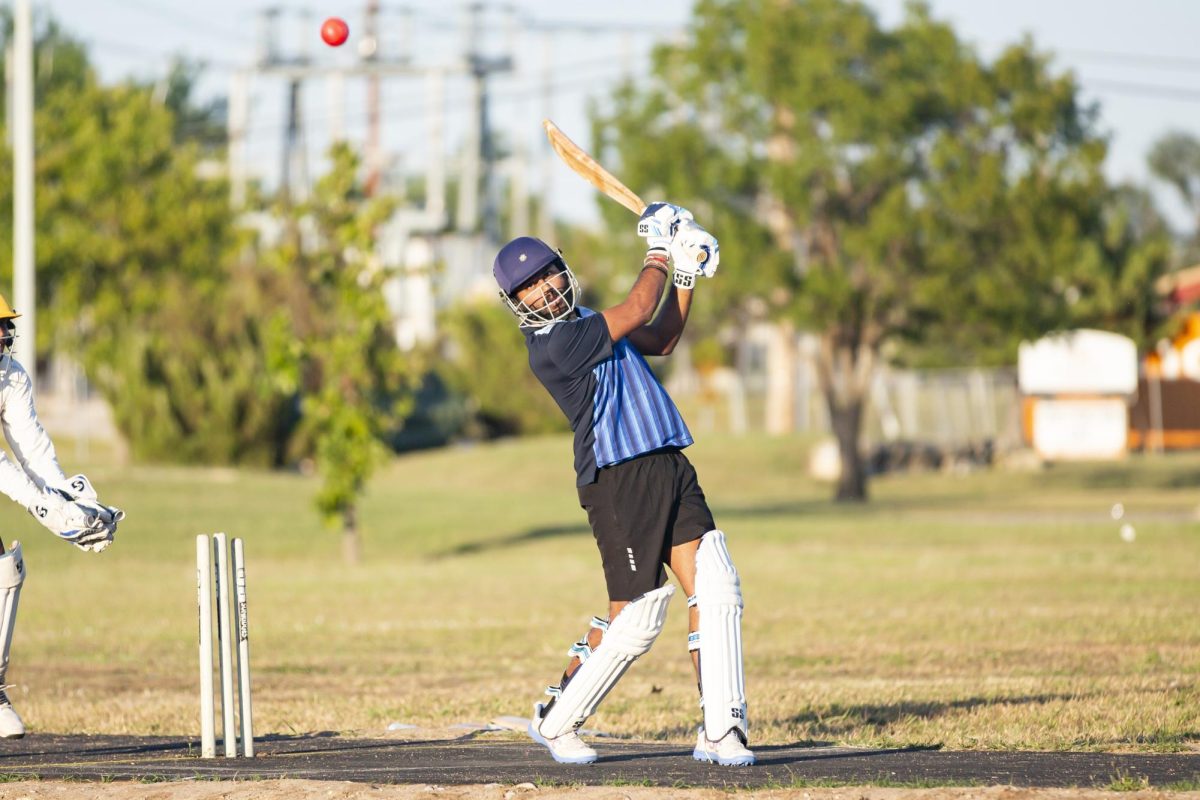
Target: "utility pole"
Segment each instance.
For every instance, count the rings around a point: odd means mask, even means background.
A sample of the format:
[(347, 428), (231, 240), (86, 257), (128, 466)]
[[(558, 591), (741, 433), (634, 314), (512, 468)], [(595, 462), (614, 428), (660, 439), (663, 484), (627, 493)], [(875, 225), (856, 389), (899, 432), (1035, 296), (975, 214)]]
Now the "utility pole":
[(426, 79), (427, 83), (428, 125), (427, 132), (429, 152), (427, 158), (425, 194), (425, 207), (432, 220), (437, 220), (439, 228), (446, 212), (446, 173), (444, 157), (446, 74), (439, 70), (429, 70)]
[(289, 202), (293, 199), (304, 200), (307, 193), (308, 176), (307, 171), (307, 145), (304, 129), (304, 117), (302, 107), (302, 82), (298, 79), (290, 79), (288, 86), (288, 116), (283, 153), (281, 192), (285, 200)]
[(466, 31), (464, 59), (470, 72), (469, 114), (460, 163), (456, 223), (457, 230), (462, 233), (473, 233), (477, 230), (479, 210), (480, 162), (482, 142), (481, 122), (482, 124), (483, 82), (478, 66), (478, 29), (481, 4), (476, 3), (468, 8), (464, 26)]
[(481, 18), (486, 4), (477, 2), (467, 7), (465, 51), (464, 57), (471, 76), (469, 104), (472, 110), (465, 139), (460, 177), (457, 228), (461, 233), (473, 233), (480, 228), (481, 204), (483, 230), (494, 239), (498, 237), (499, 219), (494, 187), (494, 141), (490, 130), (488, 90), (487, 79), (492, 73), (512, 71), (513, 63), (511, 56), (487, 57), (480, 50)]
[(330, 117), (329, 134), (331, 142), (338, 143), (346, 140), (345, 110), (345, 74), (339, 71), (329, 74), (327, 89), (327, 98), (330, 111)]
[[(541, 195), (539, 203), (537, 227), (539, 237), (548, 242), (554, 241), (554, 228), (552, 203), (553, 171), (556, 158), (546, 137), (539, 137), (539, 160), (541, 172)], [(542, 118), (553, 118), (553, 38), (549, 30), (540, 33), (542, 40), (541, 90), (543, 111)]]
[(246, 154), (247, 126), (249, 111), (249, 73), (245, 70), (236, 70), (231, 79), (228, 117), (227, 118), (228, 156), (231, 206), (239, 211), (246, 203)]
[[(371, 71), (368, 75), (368, 136), (366, 148), (366, 177), (364, 189), (367, 196), (375, 196), (380, 184), (382, 168), (382, 151), (380, 121), (380, 77), (378, 72)], [(360, 46), (360, 54), (364, 61), (371, 63), (378, 59), (379, 33), (378, 21), (379, 7), (379, 0), (368, 0), (365, 12), (364, 37)]]
[(33, 58), (33, 40), (31, 0), (14, 0), (13, 90), (14, 248), (14, 308), (22, 314), (22, 334), (21, 361), (34, 385), (37, 377), (36, 328), (34, 161), (33, 117), (34, 109)]

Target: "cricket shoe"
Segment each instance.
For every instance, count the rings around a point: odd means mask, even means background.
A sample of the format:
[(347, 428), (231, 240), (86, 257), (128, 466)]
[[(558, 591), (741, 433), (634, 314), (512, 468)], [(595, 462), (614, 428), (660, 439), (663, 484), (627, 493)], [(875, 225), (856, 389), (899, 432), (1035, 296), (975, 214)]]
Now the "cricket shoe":
[(4, 689), (0, 686), (0, 738), (9, 739), (15, 739), (24, 737), (26, 730), (23, 722), (6, 696)]
[(597, 759), (597, 752), (583, 742), (575, 731), (571, 731), (554, 738), (548, 739), (540, 734), (537, 727), (543, 716), (544, 704), (536, 703), (534, 709), (534, 715), (527, 728), (528, 735), (536, 742), (546, 747), (556, 762), (567, 764), (587, 764), (594, 763)]
[(740, 735), (740, 731), (736, 729), (731, 730), (718, 741), (712, 741), (707, 739), (703, 725), (698, 731), (698, 739), (696, 747), (693, 752), (693, 758), (698, 761), (704, 761), (725, 766), (746, 766), (753, 765), (756, 759), (752, 751), (747, 748)]

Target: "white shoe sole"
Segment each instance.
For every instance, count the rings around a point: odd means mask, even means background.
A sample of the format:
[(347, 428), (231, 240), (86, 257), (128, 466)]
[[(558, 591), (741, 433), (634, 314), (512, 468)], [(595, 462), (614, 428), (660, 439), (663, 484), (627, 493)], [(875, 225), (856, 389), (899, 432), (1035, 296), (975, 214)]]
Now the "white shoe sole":
[(694, 760), (703, 762), (714, 763), (724, 766), (751, 766), (755, 764), (755, 758), (753, 755), (730, 758), (722, 758), (697, 747), (693, 752), (693, 756)]
[(587, 764), (594, 763), (597, 759), (597, 754), (574, 757), (561, 756), (554, 751), (547, 739), (537, 731), (531, 721), (527, 728), (528, 735), (536, 742), (544, 746), (550, 753), (556, 762), (566, 764)]

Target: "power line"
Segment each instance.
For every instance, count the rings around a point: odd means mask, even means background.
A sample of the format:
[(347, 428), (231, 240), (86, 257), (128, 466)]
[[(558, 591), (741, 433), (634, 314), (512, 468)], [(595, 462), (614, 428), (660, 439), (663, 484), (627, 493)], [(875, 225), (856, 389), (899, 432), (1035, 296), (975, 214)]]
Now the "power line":
[[(623, 33), (657, 35), (681, 31), (681, 26), (667, 23), (641, 21), (634, 23), (615, 22), (611, 19), (542, 18), (523, 13), (513, 13), (511, 18), (518, 27), (528, 31), (589, 34), (602, 33)], [(451, 16), (442, 13), (408, 7), (382, 6), (380, 10), (404, 13), (408, 18), (438, 29), (453, 27), (458, 21)], [(516, 11), (515, 7), (509, 4), (492, 5), (493, 15)]]
[(212, 36), (217, 36), (226, 41), (233, 39), (250, 43), (254, 40), (244, 32), (238, 29), (217, 24), (206, 18), (181, 12), (160, 6), (146, 0), (115, 0), (118, 4), (122, 4), (128, 7), (155, 15), (193, 33), (200, 32), (206, 32)]
[[(613, 68), (624, 70), (609, 59), (593, 59), (566, 65), (559, 69), (558, 75), (570, 74), (570, 79), (557, 79), (552, 82), (551, 87), (556, 96), (577, 91), (595, 88), (596, 81), (606, 78), (620, 78)], [(513, 103), (540, 97), (543, 89), (539, 87), (498, 90), (491, 93), (493, 101), (499, 103)], [(421, 99), (414, 102), (385, 106), (387, 120), (406, 119), (427, 109), (426, 102)], [(286, 128), (288, 119), (278, 118), (259, 120), (245, 129), (245, 135), (260, 135), (280, 132)], [(366, 121), (367, 115), (366, 110), (359, 110), (342, 117), (346, 122), (352, 124)], [(320, 114), (306, 114), (306, 122), (317, 124), (330, 121), (334, 117), (333, 113)], [(472, 111), (466, 105), (446, 109), (447, 116), (468, 113)], [(186, 134), (192, 130), (194, 126), (184, 125), (179, 129)], [(595, 67), (608, 67), (607, 71), (594, 71)], [(195, 126), (195, 130), (203, 130), (202, 126)]]
[(1195, 71), (1200, 70), (1200, 58), (1168, 55), (1156, 55), (1127, 52), (1088, 50), (1065, 49), (1054, 52), (1088, 60), (1120, 64), (1140, 65), (1150, 67)]
[[(616, 80), (622, 76), (616, 70), (625, 71), (609, 59), (592, 59), (561, 66), (550, 88), (557, 95), (596, 88), (596, 81), (608, 78)], [(1082, 78), (1085, 90), (1103, 93), (1160, 98), (1188, 102), (1200, 102), (1200, 89), (1194, 90), (1183, 87)], [(493, 91), (492, 96), (494, 102), (508, 104), (536, 98), (544, 91), (540, 86)], [(424, 100), (387, 105), (387, 117), (392, 120), (423, 112), (427, 107)], [(281, 131), (287, 124), (287, 119), (275, 118), (260, 121), (248, 128), (247, 133), (262, 134)], [(332, 119), (332, 114), (311, 114), (307, 116), (309, 122), (318, 124)], [(350, 125), (365, 120), (365, 112), (352, 112), (344, 118)], [(464, 107), (447, 109), (449, 115), (469, 111)]]
[[(138, 45), (106, 39), (91, 37), (79, 40), (86, 45), (119, 56), (132, 56), (142, 59), (152, 59), (156, 61), (170, 62), (182, 58), (192, 58), (186, 51), (167, 51), (155, 50)], [(219, 60), (203, 57), (196, 57), (194, 62), (204, 69), (212, 68), (221, 71), (232, 71), (240, 68), (232, 61)]]
[(1185, 102), (1200, 102), (1200, 90), (1159, 84), (1136, 83), (1101, 79), (1089, 79), (1081, 79), (1086, 88), (1105, 93), (1120, 94), (1167, 99)]

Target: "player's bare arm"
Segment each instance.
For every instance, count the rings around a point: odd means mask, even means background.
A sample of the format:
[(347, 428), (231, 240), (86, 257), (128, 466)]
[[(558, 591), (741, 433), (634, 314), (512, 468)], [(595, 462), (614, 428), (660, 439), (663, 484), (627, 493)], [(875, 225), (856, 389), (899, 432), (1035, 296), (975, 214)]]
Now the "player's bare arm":
[(692, 301), (692, 290), (672, 286), (653, 321), (629, 334), (629, 341), (645, 356), (665, 356), (672, 352), (681, 337), (686, 324)]
[(644, 329), (651, 321), (657, 308), (666, 285), (667, 273), (665, 266), (659, 267), (647, 265), (643, 269), (626, 299), (621, 303), (602, 312), (606, 322), (612, 341), (616, 342), (640, 329)]

